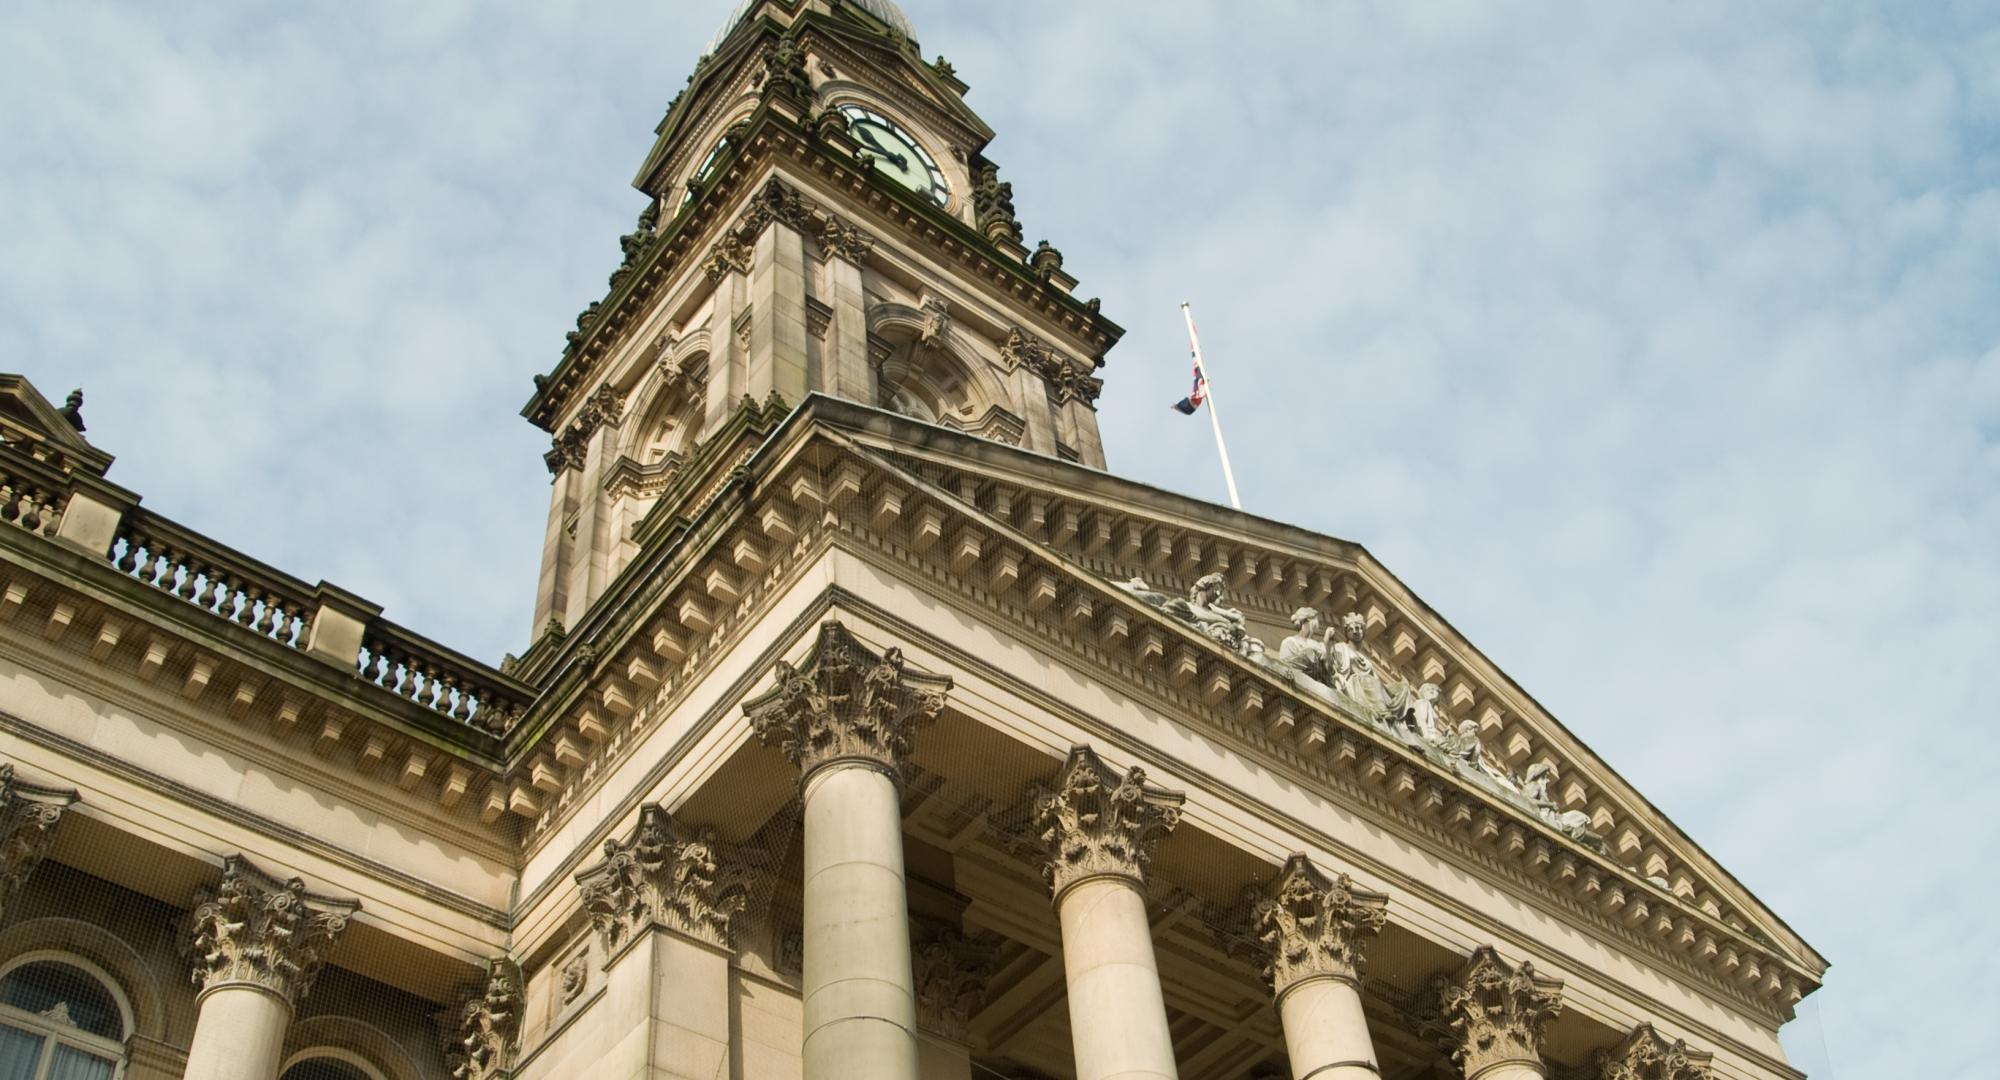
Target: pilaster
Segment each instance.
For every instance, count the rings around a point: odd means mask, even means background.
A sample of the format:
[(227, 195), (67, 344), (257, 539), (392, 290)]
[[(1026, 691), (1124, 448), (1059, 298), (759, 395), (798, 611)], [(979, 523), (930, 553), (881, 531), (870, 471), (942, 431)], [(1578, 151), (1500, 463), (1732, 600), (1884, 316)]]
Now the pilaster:
[(748, 853), (723, 844), (710, 829), (690, 829), (679, 824), (659, 805), (642, 806), (639, 823), (628, 840), (607, 840), (604, 860), (576, 875), (585, 908), (604, 943), (606, 955), (616, 955), (639, 931), (656, 925), (727, 951), (733, 945), (731, 921), (744, 908), (758, 867)]

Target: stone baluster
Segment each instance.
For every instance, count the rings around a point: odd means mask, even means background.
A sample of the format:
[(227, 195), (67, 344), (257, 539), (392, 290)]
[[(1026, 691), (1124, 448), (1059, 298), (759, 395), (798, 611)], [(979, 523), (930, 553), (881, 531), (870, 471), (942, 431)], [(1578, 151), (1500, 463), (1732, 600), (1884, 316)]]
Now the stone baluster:
[(1293, 854), (1268, 889), (1252, 890), (1247, 898), (1250, 927), (1278, 1008), (1294, 1080), (1370, 1080), (1380, 1075), (1363, 1010), (1359, 982), (1368, 949), (1385, 921), (1387, 896), (1356, 889), (1345, 874), (1329, 879), (1304, 854)]
[(765, 741), (777, 741), (802, 773), (803, 831), (803, 945), (804, 1077), (808, 1080), (916, 1080), (918, 1047), (899, 793), (901, 773), (917, 724), (936, 719), (951, 680), (905, 670), (899, 648), (878, 656), (863, 648), (839, 622), (822, 624), (814, 650), (799, 669), (780, 662), (773, 690), (744, 705), (751, 724)]
[(360, 904), (311, 894), (298, 877), (282, 882), (262, 873), (240, 855), (227, 857), (219, 889), (198, 895), (190, 920), (193, 979), (198, 988), (196, 1020), (184, 1080), (275, 1080), (282, 1059), (283, 1045), (297, 1002), (306, 996), (327, 957)]
[(1120, 775), (1108, 767), (1089, 747), (1073, 748), (1054, 787), (1035, 793), (1032, 810), (1048, 855), (1043, 871), (1051, 887), (1060, 925), (1077, 1080), (1177, 1080), (1177, 1071), (1146, 905), (1147, 869), (1157, 845), (1177, 823), (1184, 796), (1148, 785), (1138, 767)]
[(512, 1066), (521, 1022), (521, 985), (519, 969), (510, 958), (500, 957), (487, 962), (487, 979), (461, 993), (457, 1008), (445, 1017), (445, 1057), (453, 1080), (500, 1080)]
[(577, 875), (584, 906), (602, 940), (606, 961), (607, 1044), (589, 1048), (589, 1057), (557, 1075), (600, 1075), (628, 1080), (702, 1080), (731, 1075), (730, 962), (733, 955), (733, 921), (746, 905), (752, 880), (763, 864), (749, 852), (720, 842), (711, 831), (684, 827), (656, 804), (641, 808), (639, 824), (628, 839), (606, 841), (604, 859)]
[(1491, 947), (1480, 947), (1455, 976), (1437, 980), (1440, 1015), (1452, 1032), (1451, 1054), (1467, 1080), (1542, 1080), (1547, 1074), (1541, 1055), (1545, 1025), (1560, 1011), (1561, 981), (1536, 974), (1531, 963), (1525, 961), (1517, 968), (1508, 965)]
[(1713, 1080), (1714, 1074), (1711, 1068), (1712, 1054), (1693, 1050), (1680, 1040), (1668, 1041), (1648, 1023), (1641, 1023), (1616, 1047), (1608, 1051), (1600, 1050), (1596, 1056), (1600, 1080)]
[(76, 792), (38, 786), (17, 781), (12, 763), (0, 763), (0, 915), (4, 915), (34, 870), (45, 856), (64, 812), (79, 799)]

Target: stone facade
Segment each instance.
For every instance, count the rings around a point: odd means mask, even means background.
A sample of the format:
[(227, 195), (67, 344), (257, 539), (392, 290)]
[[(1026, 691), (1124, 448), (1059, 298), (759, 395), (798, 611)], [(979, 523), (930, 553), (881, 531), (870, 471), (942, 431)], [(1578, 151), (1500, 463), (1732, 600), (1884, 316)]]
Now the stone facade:
[(274, 1080), (327, 1074), (389, 1080), (687, 1077), (775, 1080), (1566, 1077), (1791, 1080), (1775, 1034), (1826, 968), (1815, 952), (1364, 550), (1133, 485), (1107, 473), (1095, 417), (1105, 353), (1120, 336), (1047, 241), (1032, 249), (954, 67), (921, 56), (893, 3), (746, 2), (670, 109), (638, 180), (652, 200), (525, 411), (549, 438), (551, 498), (532, 632), (518, 655), (488, 665), (397, 624), (362, 596), (275, 569), (181, 525), (110, 480), (112, 433), (84, 428), (81, 393), (58, 406), (18, 376), (0, 376), (0, 975), (57, 1003), (0, 1007), (0, 1024), (121, 1066), (130, 1080)]

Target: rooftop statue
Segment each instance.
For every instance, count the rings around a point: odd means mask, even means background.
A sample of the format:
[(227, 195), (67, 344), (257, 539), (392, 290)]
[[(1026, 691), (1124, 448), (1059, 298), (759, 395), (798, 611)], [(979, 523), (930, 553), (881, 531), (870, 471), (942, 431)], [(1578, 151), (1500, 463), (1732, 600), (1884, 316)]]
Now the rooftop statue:
[(1148, 588), (1143, 580), (1137, 577), (1119, 584), (1120, 588), (1144, 602), (1194, 627), (1208, 637), (1221, 643), (1244, 657), (1263, 662), (1266, 650), (1261, 641), (1249, 635), (1242, 610), (1224, 605), (1225, 587), (1221, 574), (1208, 574), (1197, 580), (1190, 589), (1187, 599), (1176, 599)]
[(1588, 846), (1604, 850), (1603, 840), (1594, 830), (1589, 816), (1578, 810), (1561, 810), (1551, 791), (1552, 785), (1560, 776), (1554, 765), (1547, 762), (1537, 762), (1529, 767), (1522, 782), (1523, 794), (1540, 817), (1556, 828)]
[(1342, 636), (1334, 639), (1330, 633), (1327, 651), (1333, 686), (1358, 705), (1369, 718), (1385, 723), (1392, 717), (1402, 715), (1407, 708), (1411, 692), (1408, 683), (1392, 675), (1385, 677), (1365, 648), (1366, 620), (1360, 613), (1350, 613), (1342, 618)]

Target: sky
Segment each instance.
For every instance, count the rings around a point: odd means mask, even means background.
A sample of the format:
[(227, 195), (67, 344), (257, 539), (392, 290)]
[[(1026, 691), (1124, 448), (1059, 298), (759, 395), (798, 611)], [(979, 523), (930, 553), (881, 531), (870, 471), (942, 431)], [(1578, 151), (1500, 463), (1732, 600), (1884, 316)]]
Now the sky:
[[(1207, 422), (1167, 411), (1189, 382), (1178, 302), (1194, 302), (1247, 509), (1364, 544), (1827, 956), (1833, 971), (1784, 1038), (1814, 1077), (1989, 1076), (2000, 924), (1988, 916), (2000, 878), (2000, 693), (2000, 318), (2000, 4), (1815, 2), (1583, 4), (908, 0), (925, 54), (950, 58), (989, 125), (1030, 242), (1047, 237), (1127, 336), (1109, 355), (1099, 413), (1113, 472), (1217, 502), (1225, 498)], [(0, 359), (53, 398), (82, 385), (90, 434), (145, 505), (310, 581), (328, 579), (385, 605), (388, 617), (491, 662), (526, 645), (548, 490), (545, 436), (516, 415), (584, 303), (598, 297), (643, 197), (629, 187), (655, 125), (729, 5), (725, 0), (119, 4), (17, 0), (0, 8)]]

